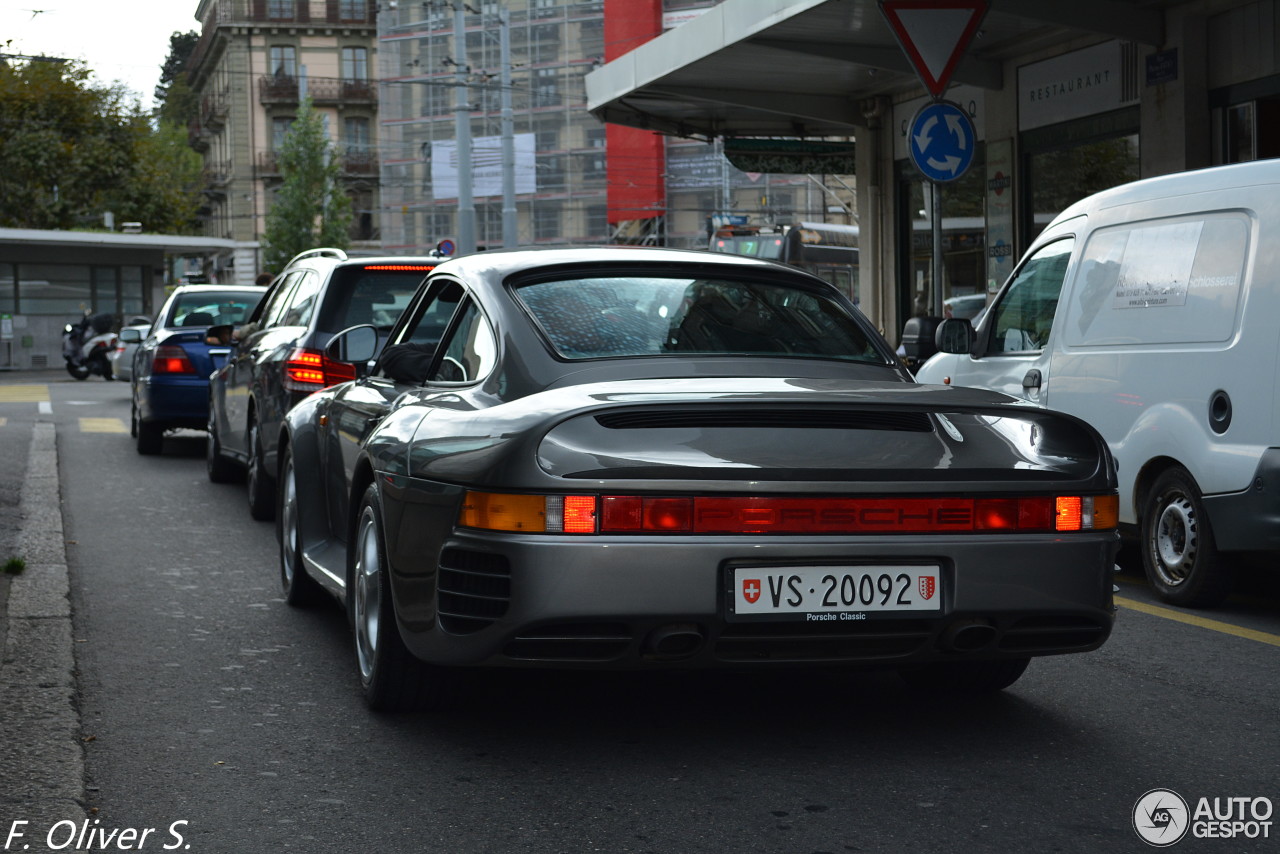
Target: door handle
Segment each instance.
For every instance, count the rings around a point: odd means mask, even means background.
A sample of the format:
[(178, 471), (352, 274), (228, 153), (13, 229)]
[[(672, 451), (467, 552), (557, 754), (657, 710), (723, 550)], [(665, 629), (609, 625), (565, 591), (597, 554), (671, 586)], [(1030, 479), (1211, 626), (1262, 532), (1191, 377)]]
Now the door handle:
[(1037, 369), (1032, 369), (1027, 372), (1022, 381), (1022, 386), (1026, 391), (1038, 390), (1041, 388), (1042, 380), (1041, 372)]

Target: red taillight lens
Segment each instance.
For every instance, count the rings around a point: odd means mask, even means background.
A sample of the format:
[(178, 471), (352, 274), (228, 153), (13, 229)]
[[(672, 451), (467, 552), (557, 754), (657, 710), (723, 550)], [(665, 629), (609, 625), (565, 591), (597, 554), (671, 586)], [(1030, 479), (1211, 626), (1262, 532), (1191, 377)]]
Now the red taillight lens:
[(611, 496), (598, 497), (589, 495), (518, 495), (469, 492), (458, 519), (461, 525), (492, 530), (573, 533), (816, 534), (973, 533), (999, 532), (1042, 533), (1114, 529), (1118, 519), (1118, 500), (1115, 495), (1002, 498), (859, 498)]
[(353, 365), (329, 359), (321, 350), (295, 348), (285, 363), (285, 386), (293, 390), (315, 390), (355, 379), (357, 374)]
[(162, 345), (157, 347), (153, 357), (152, 368), (152, 374), (195, 374), (196, 370), (186, 352), (182, 347), (175, 345)]

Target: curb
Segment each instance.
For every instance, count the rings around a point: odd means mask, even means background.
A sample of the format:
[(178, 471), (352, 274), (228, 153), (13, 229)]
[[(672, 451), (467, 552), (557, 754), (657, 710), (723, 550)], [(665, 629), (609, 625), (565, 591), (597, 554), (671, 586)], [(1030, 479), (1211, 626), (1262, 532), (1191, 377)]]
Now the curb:
[(26, 480), (22, 488), (16, 551), (27, 563), (25, 571), (10, 581), (7, 606), (7, 628), (0, 665), (0, 779), (6, 780), (0, 801), (9, 824), (27, 820), (26, 837), (34, 842), (59, 821), (73, 821), (78, 827), (85, 819), (85, 762), (77, 700), (69, 583), (59, 488), (55, 425), (37, 420), (33, 425)]

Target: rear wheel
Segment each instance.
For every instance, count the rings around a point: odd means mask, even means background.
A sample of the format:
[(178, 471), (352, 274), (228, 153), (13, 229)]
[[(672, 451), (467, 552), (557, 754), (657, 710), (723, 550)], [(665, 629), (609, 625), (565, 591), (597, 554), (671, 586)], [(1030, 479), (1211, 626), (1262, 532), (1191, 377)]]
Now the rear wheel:
[(290, 606), (301, 607), (313, 604), (318, 600), (321, 589), (317, 583), (306, 571), (302, 563), (298, 495), (293, 457), (290, 449), (285, 455), (278, 487), (280, 503), (277, 513), (277, 535), (280, 547), (281, 582), (286, 601)]
[(366, 489), (359, 508), (348, 590), (348, 604), (354, 629), (356, 652), (363, 692), (368, 705), (375, 710), (389, 712), (440, 708), (452, 693), (445, 681), (452, 675), (449, 671), (423, 663), (410, 653), (399, 634), (388, 576), (381, 504), (375, 485)]
[(258, 422), (253, 418), (250, 423), (248, 434), (248, 451), (249, 455), (247, 476), (248, 488), (248, 504), (251, 517), (260, 521), (269, 521), (274, 517), (275, 505), (275, 494), (274, 485), (266, 471), (261, 446)]
[(1217, 551), (1210, 524), (1199, 490), (1190, 474), (1183, 468), (1172, 468), (1159, 475), (1145, 499), (1141, 523), (1141, 536), (1144, 570), (1153, 588), (1160, 597), (1171, 604), (1187, 607), (1211, 607), (1222, 603), (1230, 591), (1232, 580), (1230, 570)]
[(208, 478), (213, 483), (227, 483), (237, 479), (240, 474), (239, 468), (230, 460), (222, 454), (220, 442), (215, 427), (215, 419), (211, 401), (209, 419), (207, 424), (206, 459), (206, 466)]
[(86, 380), (91, 373), (87, 367), (74, 365), (68, 361), (67, 366), (68, 373), (77, 380)]
[(161, 453), (163, 449), (163, 441), (164, 427), (159, 423), (142, 421), (135, 416), (137, 426), (136, 433), (136, 444), (137, 452), (142, 455), (156, 455)]
[(900, 676), (911, 688), (933, 692), (959, 694), (993, 693), (1007, 688), (1019, 679), (1029, 664), (1030, 658), (939, 662), (899, 671)]

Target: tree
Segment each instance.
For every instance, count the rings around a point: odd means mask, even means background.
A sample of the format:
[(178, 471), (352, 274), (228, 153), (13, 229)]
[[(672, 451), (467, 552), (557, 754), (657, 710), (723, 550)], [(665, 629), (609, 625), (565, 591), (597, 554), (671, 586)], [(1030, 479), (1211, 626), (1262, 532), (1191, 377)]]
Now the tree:
[(170, 52), (161, 68), (161, 74), (154, 92), (155, 112), (158, 119), (185, 126), (198, 115), (198, 99), (190, 87), (186, 74), (187, 65), (200, 39), (200, 33), (193, 30), (185, 33), (175, 32), (170, 35)]
[(335, 157), (321, 115), (313, 109), (309, 97), (300, 106), (298, 115), (285, 136), (278, 157), (283, 181), (268, 212), (263, 237), (263, 255), (266, 270), (281, 270), (295, 254), (319, 246), (346, 248), (352, 217), (351, 201), (345, 193), (340, 179), (340, 165)]
[(198, 177), (198, 156), (170, 134), (160, 134), (123, 86), (105, 87), (91, 83), (89, 70), (77, 61), (28, 61), (0, 64), (0, 210), (0, 226), (45, 229), (100, 228), (105, 212), (112, 212), (117, 221), (140, 221), (149, 232), (191, 230), (198, 197), (193, 176)]

